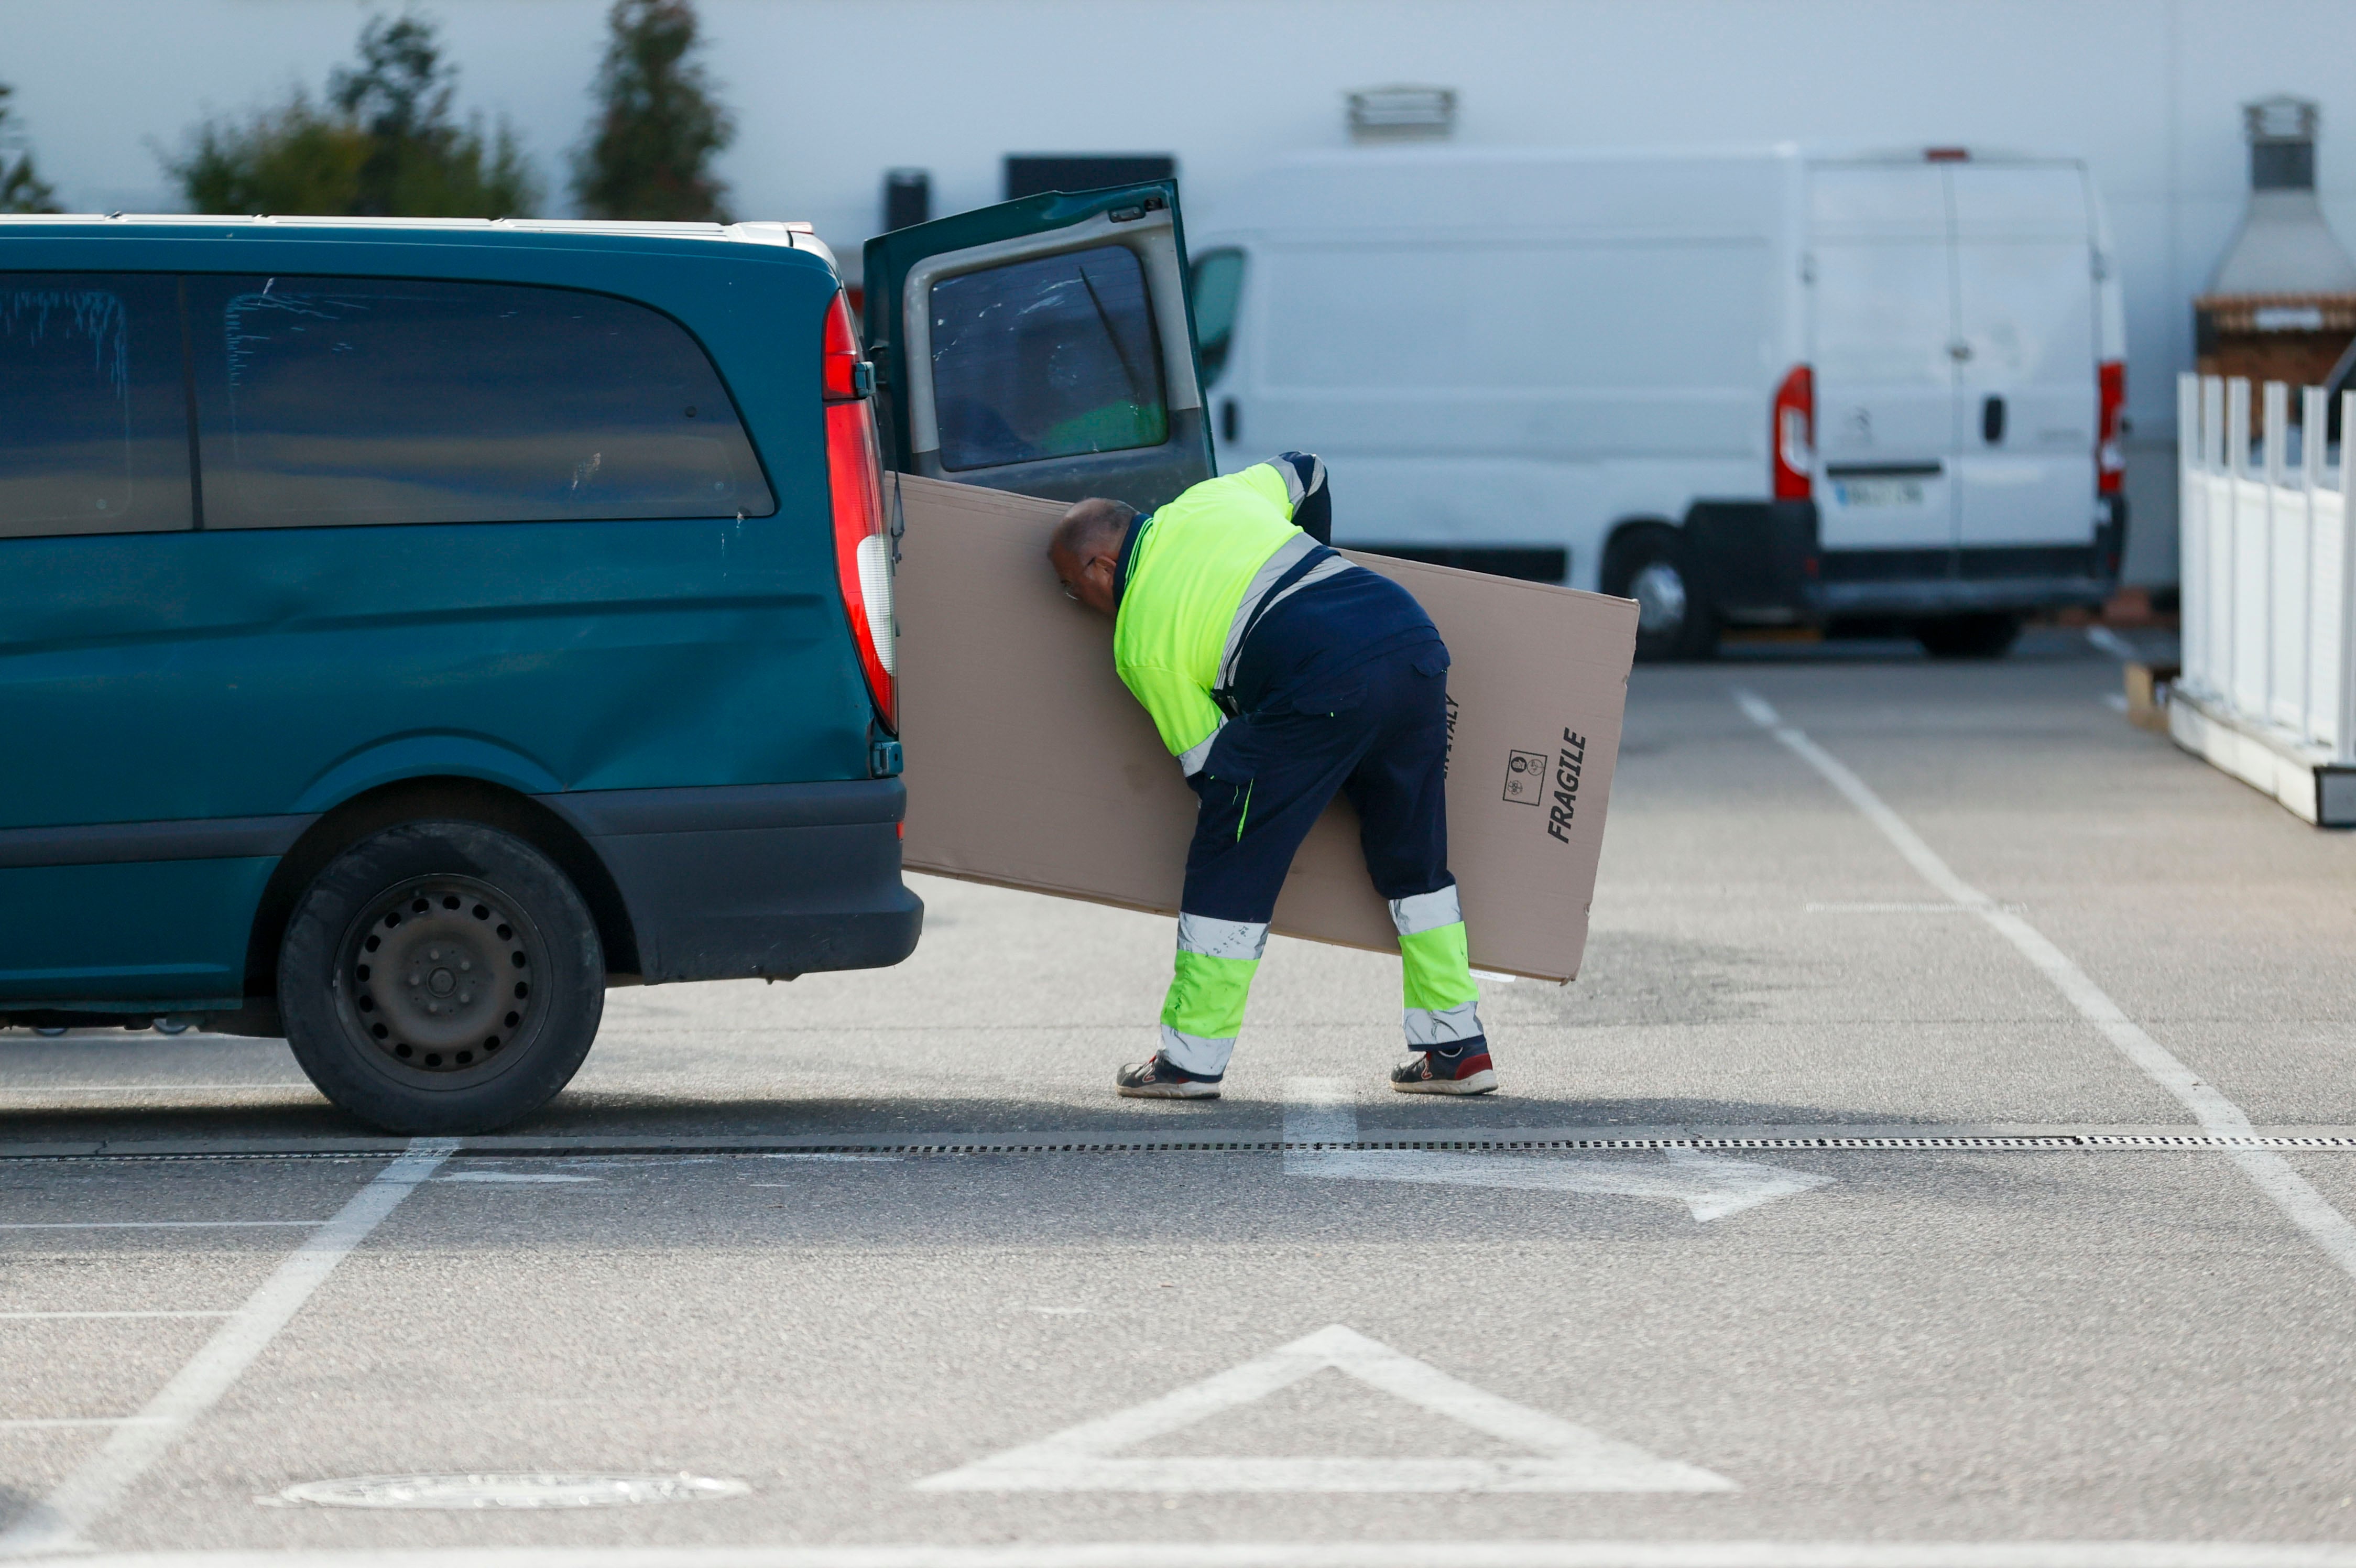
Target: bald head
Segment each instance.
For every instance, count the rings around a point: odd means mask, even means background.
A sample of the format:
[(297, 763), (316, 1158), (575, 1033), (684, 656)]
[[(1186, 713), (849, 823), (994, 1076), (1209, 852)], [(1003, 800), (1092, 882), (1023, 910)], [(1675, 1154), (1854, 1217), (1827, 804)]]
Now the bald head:
[(1120, 553), (1137, 510), (1123, 502), (1105, 498), (1092, 498), (1076, 502), (1062, 516), (1052, 538), (1048, 554), (1057, 576), (1072, 597), (1104, 614), (1114, 614), (1117, 604), (1116, 589)]
[(1051, 543), (1051, 556), (1059, 553), (1083, 561), (1097, 553), (1109, 553), (1117, 557), (1130, 522), (1137, 516), (1135, 509), (1120, 501), (1105, 498), (1090, 498), (1076, 503), (1061, 518)]

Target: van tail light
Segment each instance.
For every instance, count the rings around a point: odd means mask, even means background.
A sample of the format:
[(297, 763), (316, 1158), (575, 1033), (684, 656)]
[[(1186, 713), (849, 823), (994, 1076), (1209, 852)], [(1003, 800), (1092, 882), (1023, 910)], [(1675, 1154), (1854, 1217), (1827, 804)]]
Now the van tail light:
[(1771, 433), (1772, 446), (1772, 494), (1776, 499), (1806, 499), (1812, 496), (1814, 407), (1813, 379), (1811, 368), (1804, 364), (1793, 367), (1779, 386), (1773, 398)]
[(2096, 455), (2098, 495), (2118, 494), (2123, 486), (2124, 467), (2121, 428), (2126, 392), (2124, 361), (2103, 361), (2098, 368), (2099, 409)]
[(862, 361), (845, 297), (839, 290), (827, 312), (822, 355), (822, 383), (828, 464), (839, 581), (870, 695), (885, 728), (896, 733), (895, 641), (892, 576), (892, 544), (884, 516), (879, 441), (869, 391), (872, 386), (870, 369)]

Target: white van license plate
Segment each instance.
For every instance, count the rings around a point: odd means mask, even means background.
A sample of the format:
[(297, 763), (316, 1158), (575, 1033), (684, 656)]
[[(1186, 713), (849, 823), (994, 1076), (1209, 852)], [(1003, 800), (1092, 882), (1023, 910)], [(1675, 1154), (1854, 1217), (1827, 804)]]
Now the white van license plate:
[(1845, 508), (1920, 505), (1923, 499), (1922, 486), (1919, 480), (1901, 478), (1871, 478), (1837, 481), (1834, 487), (1838, 502)]

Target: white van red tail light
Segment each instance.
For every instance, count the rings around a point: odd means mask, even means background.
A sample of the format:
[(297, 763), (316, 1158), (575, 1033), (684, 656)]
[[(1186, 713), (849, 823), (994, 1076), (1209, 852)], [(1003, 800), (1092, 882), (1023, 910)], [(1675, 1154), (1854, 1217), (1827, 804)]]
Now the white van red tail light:
[(1772, 451), (1772, 494), (1776, 499), (1806, 499), (1812, 496), (1814, 403), (1812, 370), (1804, 364), (1793, 367), (1778, 388), (1773, 400), (1771, 430)]
[(870, 695), (886, 727), (897, 732), (891, 546), (883, 505), (880, 448), (869, 392), (870, 380), (861, 359), (845, 297), (838, 291), (828, 311), (822, 352), (822, 384), (832, 517), (839, 580)]
[(2113, 360), (2101, 362), (2098, 368), (2099, 403), (2097, 449), (2097, 494), (2107, 495), (2118, 493), (2123, 485), (2124, 465), (2121, 426), (2126, 392), (2124, 361)]

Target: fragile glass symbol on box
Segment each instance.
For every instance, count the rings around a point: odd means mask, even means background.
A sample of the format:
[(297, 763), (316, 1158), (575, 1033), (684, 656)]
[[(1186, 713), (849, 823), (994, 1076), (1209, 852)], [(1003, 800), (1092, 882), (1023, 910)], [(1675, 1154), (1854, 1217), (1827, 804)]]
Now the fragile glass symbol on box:
[(1512, 751), (1502, 799), (1509, 803), (1540, 804), (1546, 793), (1546, 773), (1547, 759), (1544, 755)]

